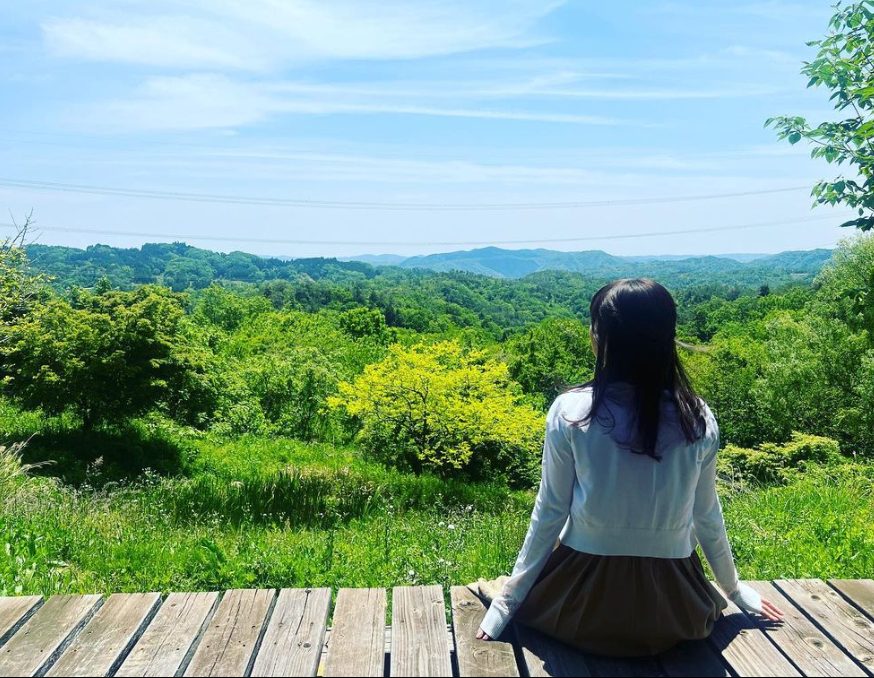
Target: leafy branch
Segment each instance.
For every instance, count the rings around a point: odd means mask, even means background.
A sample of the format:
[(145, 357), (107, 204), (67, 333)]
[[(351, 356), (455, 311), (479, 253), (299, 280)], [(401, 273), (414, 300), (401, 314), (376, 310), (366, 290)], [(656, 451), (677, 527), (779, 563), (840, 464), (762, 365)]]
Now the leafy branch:
[(835, 12), (829, 23), (829, 34), (823, 39), (807, 43), (819, 50), (814, 61), (805, 62), (801, 72), (809, 78), (808, 87), (825, 87), (833, 92), (829, 99), (840, 114), (852, 114), (840, 121), (826, 121), (814, 126), (801, 116), (779, 116), (767, 119), (764, 126), (776, 128), (778, 138), (794, 145), (804, 139), (813, 145), (811, 156), (839, 166), (846, 165), (853, 170), (853, 177), (839, 176), (832, 180), (821, 180), (812, 189), (814, 204), (845, 205), (856, 210), (859, 216), (841, 225), (869, 232), (874, 226), (874, 59), (874, 0), (862, 0), (845, 6), (839, 2), (834, 6)]

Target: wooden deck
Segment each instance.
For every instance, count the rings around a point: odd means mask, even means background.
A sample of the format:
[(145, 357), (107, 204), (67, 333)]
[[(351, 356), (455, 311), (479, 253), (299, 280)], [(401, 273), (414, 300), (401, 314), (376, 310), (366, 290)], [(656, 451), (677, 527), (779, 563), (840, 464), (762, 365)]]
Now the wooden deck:
[(451, 621), (448, 625), (443, 591), (439, 586), (399, 587), (392, 590), (391, 623), (386, 625), (387, 594), (384, 589), (340, 589), (333, 604), (330, 589), (236, 590), (218, 593), (131, 594), (0, 598), (0, 676), (170, 676), (174, 675), (335, 676), (874, 676), (874, 580), (785, 580), (751, 583), (788, 613), (781, 626), (764, 625), (732, 607), (720, 621), (710, 640), (687, 644), (654, 659), (619, 660), (582, 654), (520, 626), (509, 630), (503, 643), (475, 641), (474, 633), (484, 613), (483, 604), (464, 587), (453, 587), (450, 593)]

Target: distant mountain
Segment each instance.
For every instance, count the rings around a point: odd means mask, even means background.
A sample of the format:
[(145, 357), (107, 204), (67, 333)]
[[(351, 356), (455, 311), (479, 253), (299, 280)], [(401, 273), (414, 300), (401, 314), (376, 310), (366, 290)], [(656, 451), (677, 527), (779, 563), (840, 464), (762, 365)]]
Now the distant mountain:
[[(760, 257), (747, 263), (721, 256), (675, 257), (617, 257), (601, 251), (561, 252), (543, 249), (509, 250), (496, 247), (404, 258), (394, 265), (375, 265), (358, 260), (342, 261), (331, 258), (278, 259), (240, 252), (218, 253), (178, 243), (150, 243), (137, 248), (117, 248), (97, 244), (83, 249), (35, 244), (27, 246), (33, 271), (51, 276), (56, 287), (89, 287), (105, 276), (112, 286), (124, 289), (143, 283), (160, 283), (176, 290), (201, 289), (215, 282), (267, 284), (278, 289), (287, 283), (295, 290), (295, 304), (310, 307), (320, 299), (331, 298), (338, 288), (347, 288), (358, 299), (377, 301), (385, 289), (430, 289), (425, 295), (445, 294), (459, 302), (467, 293), (458, 292), (457, 286), (504, 290), (510, 296), (520, 289), (555, 290), (585, 289), (585, 294), (615, 278), (644, 276), (655, 278), (673, 290), (701, 286), (713, 288), (756, 291), (763, 285), (774, 287), (795, 282), (810, 283), (831, 255), (830, 250), (793, 251)], [(517, 302), (503, 300), (509, 310)]]
[(773, 255), (762, 253), (733, 253), (731, 254), (725, 254), (717, 255), (723, 258), (727, 258), (744, 263), (746, 263)]
[(544, 249), (527, 249), (513, 250), (494, 247), (417, 256), (405, 258), (395, 255), (366, 255), (349, 259), (373, 264), (392, 265), (404, 268), (422, 268), (439, 272), (462, 271), (502, 278), (521, 278), (530, 274), (548, 270), (575, 272), (597, 277), (620, 277), (625, 276), (698, 273), (703, 271), (728, 273), (739, 268), (771, 268), (787, 273), (815, 273), (831, 257), (831, 251), (826, 249), (786, 252), (774, 255), (760, 254), (735, 254), (712, 256), (657, 255), (653, 256), (617, 256), (598, 250), (567, 252)]
[[(631, 261), (675, 261), (696, 258), (701, 255), (638, 255), (636, 256), (625, 256), (624, 259)], [(718, 258), (729, 259), (743, 263), (747, 263), (754, 260), (769, 256), (768, 254), (756, 253), (732, 253), (726, 254), (711, 255)]]
[(496, 247), (487, 247), (473, 250), (410, 257), (397, 264), (404, 268), (425, 268), (441, 272), (460, 270), (498, 277), (519, 278), (532, 273), (544, 270), (559, 270), (577, 272), (589, 272), (613, 269), (621, 263), (621, 259), (601, 251), (571, 252), (563, 252), (544, 249), (509, 250)]
[(754, 260), (755, 265), (760, 266), (766, 266), (783, 269), (790, 272), (797, 272), (808, 270), (812, 267), (820, 267), (828, 261), (831, 257), (833, 251), (826, 249), (816, 249), (812, 250), (788, 251), (773, 255), (767, 255)]

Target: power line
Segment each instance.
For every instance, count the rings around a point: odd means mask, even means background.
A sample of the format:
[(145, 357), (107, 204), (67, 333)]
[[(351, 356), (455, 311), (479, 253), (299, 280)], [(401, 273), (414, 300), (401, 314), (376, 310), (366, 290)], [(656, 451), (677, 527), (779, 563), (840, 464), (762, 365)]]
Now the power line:
[(278, 198), (122, 188), (54, 182), (0, 178), (0, 186), (8, 187), (127, 197), (211, 203), (278, 206), (324, 209), (339, 209), (397, 211), (487, 211), (510, 210), (563, 209), (658, 204), (700, 201), (809, 190), (809, 186), (800, 186), (710, 194), (589, 201), (494, 203), (407, 203), (321, 200), (290, 198)]
[[(371, 241), (290, 239), (218, 236), (111, 230), (80, 227), (48, 226), (44, 227), (34, 226), (36, 230), (84, 234), (156, 238), (182, 241), (197, 240), (202, 241), (294, 245), (309, 245), (378, 246), (483, 246), (499, 244), (553, 244), (595, 241), (603, 241), (676, 235), (752, 229), (819, 221), (835, 220), (834, 214), (821, 216), (774, 221), (699, 228), (600, 236), (587, 236), (581, 237), (475, 241)], [(9, 223), (0, 223), (1, 228), (12, 228), (16, 225)]]

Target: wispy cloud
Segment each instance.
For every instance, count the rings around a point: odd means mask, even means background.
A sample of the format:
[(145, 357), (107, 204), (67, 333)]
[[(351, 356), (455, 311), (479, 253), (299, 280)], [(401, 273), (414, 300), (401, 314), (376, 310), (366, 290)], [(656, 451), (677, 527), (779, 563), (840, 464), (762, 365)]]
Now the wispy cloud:
[(79, 116), (79, 123), (109, 131), (174, 131), (248, 126), (276, 116), (297, 115), (384, 114), (607, 126), (639, 124), (630, 120), (608, 116), (453, 105), (447, 100), (424, 104), (413, 103), (400, 92), (391, 97), (370, 97), (351, 94), (340, 87), (300, 88), (280, 82), (270, 83), (240, 81), (216, 74), (197, 74), (185, 76), (150, 77), (132, 96), (89, 105)]
[(582, 84), (591, 78), (587, 72), (561, 71), (513, 79), (502, 78), (470, 79), (462, 75), (454, 80), (430, 80), (425, 87), (421, 82), (394, 81), (373, 83), (330, 84), (286, 82), (276, 86), (288, 93), (313, 95), (326, 94), (334, 96), (378, 98), (414, 98), (424, 100), (482, 100), (536, 98), (611, 100), (666, 100), (721, 99), (762, 96), (792, 89), (754, 83), (728, 83), (700, 87), (629, 85), (623, 81), (635, 79), (630, 75), (612, 78), (619, 82), (619, 86), (593, 88)]
[(114, 2), (104, 2), (90, 9), (88, 16), (60, 16), (41, 23), (46, 44), (56, 55), (99, 61), (134, 63), (180, 69), (238, 69), (256, 71), (278, 68), (301, 61), (348, 59), (353, 60), (409, 59), (492, 48), (531, 46), (547, 39), (536, 32), (536, 22), (563, 4), (565, 0), (418, 0), (414, 2), (391, 0), (196, 0), (186, 4), (187, 12), (179, 12), (178, 3), (152, 2), (125, 3), (123, 14)]
[(41, 25), (48, 49), (55, 55), (94, 61), (132, 63), (171, 68), (185, 67), (190, 68), (257, 69), (265, 67), (268, 62), (257, 46), (245, 37), (219, 23), (186, 16), (174, 16), (167, 15), (135, 20), (126, 19), (118, 21), (98, 20), (77, 17), (47, 20)]

